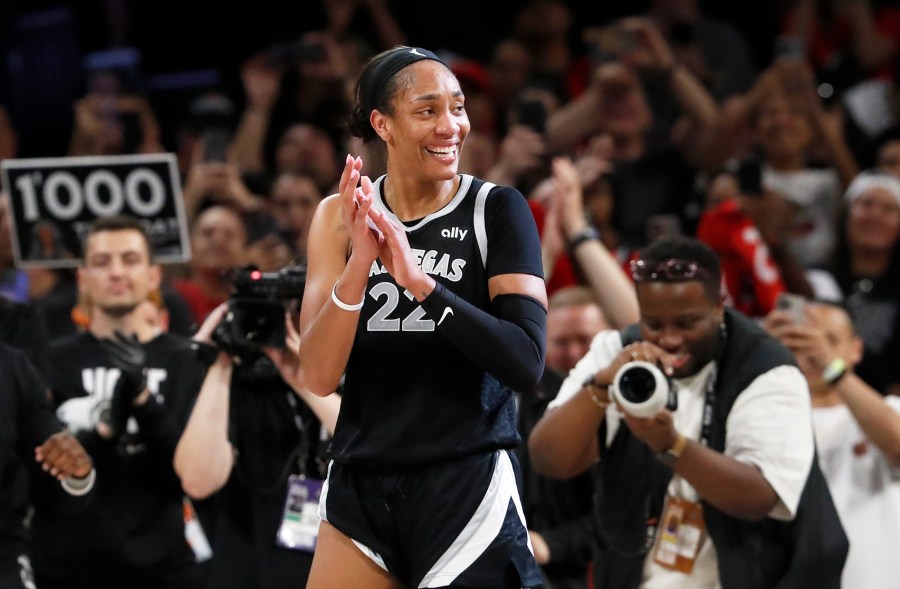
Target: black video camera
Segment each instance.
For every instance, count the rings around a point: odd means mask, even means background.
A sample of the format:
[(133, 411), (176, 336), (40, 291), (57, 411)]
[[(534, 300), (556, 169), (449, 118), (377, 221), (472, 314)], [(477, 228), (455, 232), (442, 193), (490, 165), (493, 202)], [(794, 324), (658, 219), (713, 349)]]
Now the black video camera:
[(306, 277), (306, 265), (290, 265), (277, 272), (262, 272), (254, 266), (248, 266), (235, 271), (232, 278), (233, 290), (228, 302), (229, 311), (213, 333), (213, 340), (227, 353), (241, 362), (253, 361), (261, 355), (264, 347), (283, 347), (285, 338), (285, 316), (289, 303), (302, 300)]

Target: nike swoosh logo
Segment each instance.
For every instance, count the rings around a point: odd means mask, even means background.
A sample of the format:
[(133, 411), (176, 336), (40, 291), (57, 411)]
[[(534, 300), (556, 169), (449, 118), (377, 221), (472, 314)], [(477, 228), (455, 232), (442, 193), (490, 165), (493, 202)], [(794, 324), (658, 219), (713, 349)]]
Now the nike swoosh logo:
[(437, 325), (440, 325), (443, 321), (448, 315), (452, 315), (454, 314), (453, 310), (449, 307), (445, 307), (445, 308), (441, 317)]
[(424, 55), (419, 52), (418, 51), (416, 48), (414, 48), (410, 50), (410, 53), (419, 56), (423, 56), (424, 58)]

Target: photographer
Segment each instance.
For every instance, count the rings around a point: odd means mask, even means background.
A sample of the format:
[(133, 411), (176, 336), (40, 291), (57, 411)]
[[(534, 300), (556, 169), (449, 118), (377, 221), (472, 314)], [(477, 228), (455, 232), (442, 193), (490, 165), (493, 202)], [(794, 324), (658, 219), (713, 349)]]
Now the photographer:
[[(595, 488), (595, 586), (611, 589), (640, 586), (750, 588), (795, 587), (838, 587), (847, 543), (820, 471), (815, 463), (809, 400), (805, 380), (785, 348), (740, 313), (725, 308), (720, 290), (721, 272), (717, 257), (708, 247), (687, 237), (657, 239), (631, 266), (642, 320), (621, 332), (603, 331), (595, 339), (588, 354), (573, 369), (551, 407), (534, 429), (528, 444), (535, 467), (546, 476), (568, 478), (593, 467)], [(656, 365), (674, 381), (677, 403), (641, 419), (610, 406), (610, 389), (621, 366), (640, 360)], [(616, 398), (637, 396), (620, 384)]]
[[(212, 363), (175, 454), (174, 464), (185, 492), (195, 500), (213, 496), (207, 513), (213, 551), (206, 586), (218, 589), (277, 589), (305, 581), (310, 568), (319, 518), (310, 518), (309, 504), (314, 515), (320, 482), (325, 476), (325, 443), (334, 428), (341, 400), (336, 394), (323, 399), (307, 391), (299, 373), (299, 336), (289, 314), (286, 318), (284, 348), (266, 347), (264, 356), (243, 349), (236, 355), (241, 362), (236, 364), (227, 350), (235, 344), (222, 334), (223, 318), (226, 327), (241, 311), (233, 300), (214, 309), (194, 337), (195, 345)], [(306, 494), (300, 511), (293, 510), (289, 500)], [(266, 374), (261, 366), (278, 368)], [(220, 348), (215, 340), (226, 341)]]

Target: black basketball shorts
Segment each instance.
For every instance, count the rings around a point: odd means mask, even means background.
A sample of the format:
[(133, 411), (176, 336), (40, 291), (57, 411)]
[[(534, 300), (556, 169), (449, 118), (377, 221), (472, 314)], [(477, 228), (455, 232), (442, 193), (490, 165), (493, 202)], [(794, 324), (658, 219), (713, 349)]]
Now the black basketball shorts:
[(411, 588), (459, 587), (493, 589), (514, 589), (542, 587), (541, 572), (534, 558), (516, 484), (516, 458), (508, 451), (498, 451), (400, 472), (387, 473), (349, 464), (330, 463), (318, 510), (322, 518), (351, 539), (369, 558)]

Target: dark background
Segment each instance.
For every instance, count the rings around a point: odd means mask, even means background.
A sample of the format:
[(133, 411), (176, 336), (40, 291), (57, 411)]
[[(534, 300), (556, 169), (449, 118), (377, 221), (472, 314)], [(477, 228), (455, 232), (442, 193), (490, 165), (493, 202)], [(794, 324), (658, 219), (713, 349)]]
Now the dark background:
[[(301, 32), (323, 28), (324, 21), (320, 0), (263, 0), (224, 2), (203, 0), (86, 0), (77, 2), (41, 0), (0, 0), (0, 103), (9, 110), (20, 138), (19, 157), (64, 155), (71, 130), (73, 101), (85, 92), (84, 55), (116, 47), (135, 47), (140, 53), (141, 80), (164, 129), (180, 117), (192, 95), (205, 86), (217, 86), (240, 99), (239, 64), (248, 57), (278, 41), (292, 40)], [(416, 0), (389, 0), (389, 5), (410, 43), (436, 50), (443, 49), (486, 62), (495, 43), (510, 33), (515, 17), (524, 2), (509, 0), (456, 0), (448, 4)], [(759, 66), (768, 62), (778, 26), (778, 0), (728, 2), (700, 0), (704, 13), (731, 22), (744, 36)], [(580, 1), (567, 2), (574, 12), (573, 47), (578, 52), (578, 29), (642, 11), (650, 0)], [(368, 24), (360, 17), (352, 29), (363, 36), (372, 36)]]

